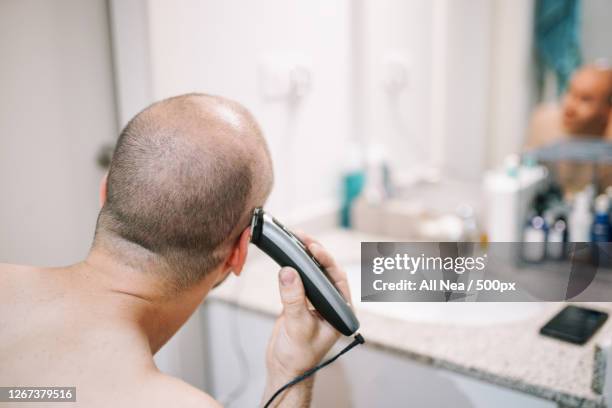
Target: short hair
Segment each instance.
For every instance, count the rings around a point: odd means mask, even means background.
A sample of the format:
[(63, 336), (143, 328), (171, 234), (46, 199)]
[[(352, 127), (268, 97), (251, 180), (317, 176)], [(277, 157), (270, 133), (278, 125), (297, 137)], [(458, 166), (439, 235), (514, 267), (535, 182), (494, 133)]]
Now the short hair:
[[(100, 213), (96, 230), (96, 242), (109, 233), (125, 242), (139, 246), (164, 263), (168, 272), (163, 277), (177, 290), (184, 289), (196, 283), (220, 263), (227, 254), (223, 244), (236, 237), (248, 223), (253, 204), (254, 185), (262, 182), (255, 173), (258, 157), (243, 145), (261, 144), (269, 164), (267, 147), (254, 120), (246, 110), (236, 103), (225, 99), (201, 94), (189, 94), (165, 100), (152, 105), (134, 117), (121, 132), (110, 166), (107, 182), (107, 198)], [(247, 130), (241, 134), (207, 108), (222, 105), (235, 112), (242, 121), (247, 123)], [(264, 188), (266, 197), (272, 184)]]

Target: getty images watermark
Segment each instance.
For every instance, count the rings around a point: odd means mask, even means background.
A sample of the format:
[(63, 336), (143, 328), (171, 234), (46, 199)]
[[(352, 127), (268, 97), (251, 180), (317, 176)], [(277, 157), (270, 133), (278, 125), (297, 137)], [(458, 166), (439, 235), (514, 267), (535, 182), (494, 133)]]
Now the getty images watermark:
[[(453, 301), (476, 302), (489, 302), (562, 301), (566, 300), (583, 301), (609, 301), (612, 297), (612, 244), (574, 243), (558, 243), (558, 248), (552, 248), (540, 243), (491, 243), (487, 244), (455, 242), (421, 243), (389, 242), (363, 242), (361, 248), (361, 301), (384, 302), (446, 302)], [(547, 251), (555, 254), (554, 259), (545, 257)], [(541, 254), (536, 259), (532, 254)]]

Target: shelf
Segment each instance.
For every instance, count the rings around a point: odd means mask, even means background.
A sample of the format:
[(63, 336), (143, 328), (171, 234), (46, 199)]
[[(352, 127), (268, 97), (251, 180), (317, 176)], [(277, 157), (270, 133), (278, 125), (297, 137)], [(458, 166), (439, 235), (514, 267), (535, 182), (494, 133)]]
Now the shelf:
[(612, 164), (612, 143), (600, 140), (567, 140), (553, 143), (543, 147), (525, 152), (522, 156), (531, 158), (541, 162), (571, 161), (604, 164)]

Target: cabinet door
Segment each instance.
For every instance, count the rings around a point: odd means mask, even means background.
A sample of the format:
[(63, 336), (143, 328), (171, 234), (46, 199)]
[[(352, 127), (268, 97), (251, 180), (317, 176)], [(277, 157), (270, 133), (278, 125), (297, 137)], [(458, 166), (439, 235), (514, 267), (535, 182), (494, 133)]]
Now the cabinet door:
[[(436, 407), (481, 408), (497, 407), (554, 408), (554, 403), (447, 371), (420, 364), (400, 355), (366, 345), (356, 348), (317, 374), (312, 407), (356, 408), (383, 407)], [(212, 300), (204, 308), (207, 319), (208, 356), (204, 359), (208, 368), (209, 392), (229, 407), (258, 406), (266, 379), (264, 362), (266, 346), (274, 321), (271, 317), (230, 306), (226, 303)], [(349, 342), (343, 338), (334, 348), (334, 354)]]

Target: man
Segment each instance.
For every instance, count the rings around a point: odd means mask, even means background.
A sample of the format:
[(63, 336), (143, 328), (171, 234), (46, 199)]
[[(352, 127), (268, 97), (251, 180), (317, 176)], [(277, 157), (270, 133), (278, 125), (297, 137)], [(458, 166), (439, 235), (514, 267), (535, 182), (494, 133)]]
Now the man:
[(546, 105), (536, 109), (533, 116), (528, 143), (528, 147), (539, 147), (560, 139), (571, 137), (589, 136), (602, 137), (612, 137), (608, 132), (612, 132), (612, 69), (591, 65), (587, 65), (575, 72), (571, 79), (568, 90), (563, 99), (560, 108), (555, 105)]
[[(588, 65), (581, 68), (573, 75), (567, 92), (563, 99), (560, 107), (553, 105), (545, 105), (536, 109), (531, 122), (529, 138), (526, 147), (529, 149), (541, 147), (556, 141), (565, 140), (608, 139), (612, 138), (612, 69), (593, 65)], [(593, 166), (589, 164), (571, 162), (560, 162), (553, 170), (561, 184), (570, 195), (574, 192), (580, 190), (593, 181)], [(609, 165), (597, 167), (596, 179), (600, 184), (602, 189), (612, 184), (612, 172)]]
[[(260, 130), (252, 116), (237, 103), (219, 97), (191, 94), (172, 98), (153, 104), (130, 121), (119, 138), (108, 176), (101, 186), (102, 206), (91, 251), (83, 262), (66, 267), (49, 268), (0, 264), (0, 386), (77, 386), (77, 407), (218, 407), (219, 403), (201, 391), (179, 380), (162, 374), (155, 366), (153, 356), (185, 322), (212, 289), (231, 273), (241, 275), (250, 239), (249, 220), (253, 209), (264, 204), (272, 185), (272, 167), (269, 154)], [(267, 351), (267, 383), (263, 398), (264, 402), (280, 387), (319, 362), (338, 338), (338, 333), (309, 310), (299, 275), (292, 268), (282, 268), (278, 276), (283, 312), (276, 323)], [(350, 298), (346, 277), (326, 251), (309, 237), (303, 237), (312, 253), (327, 269), (332, 279), (346, 298)], [(293, 386), (278, 397), (273, 406), (308, 406), (313, 383), (311, 379)]]

